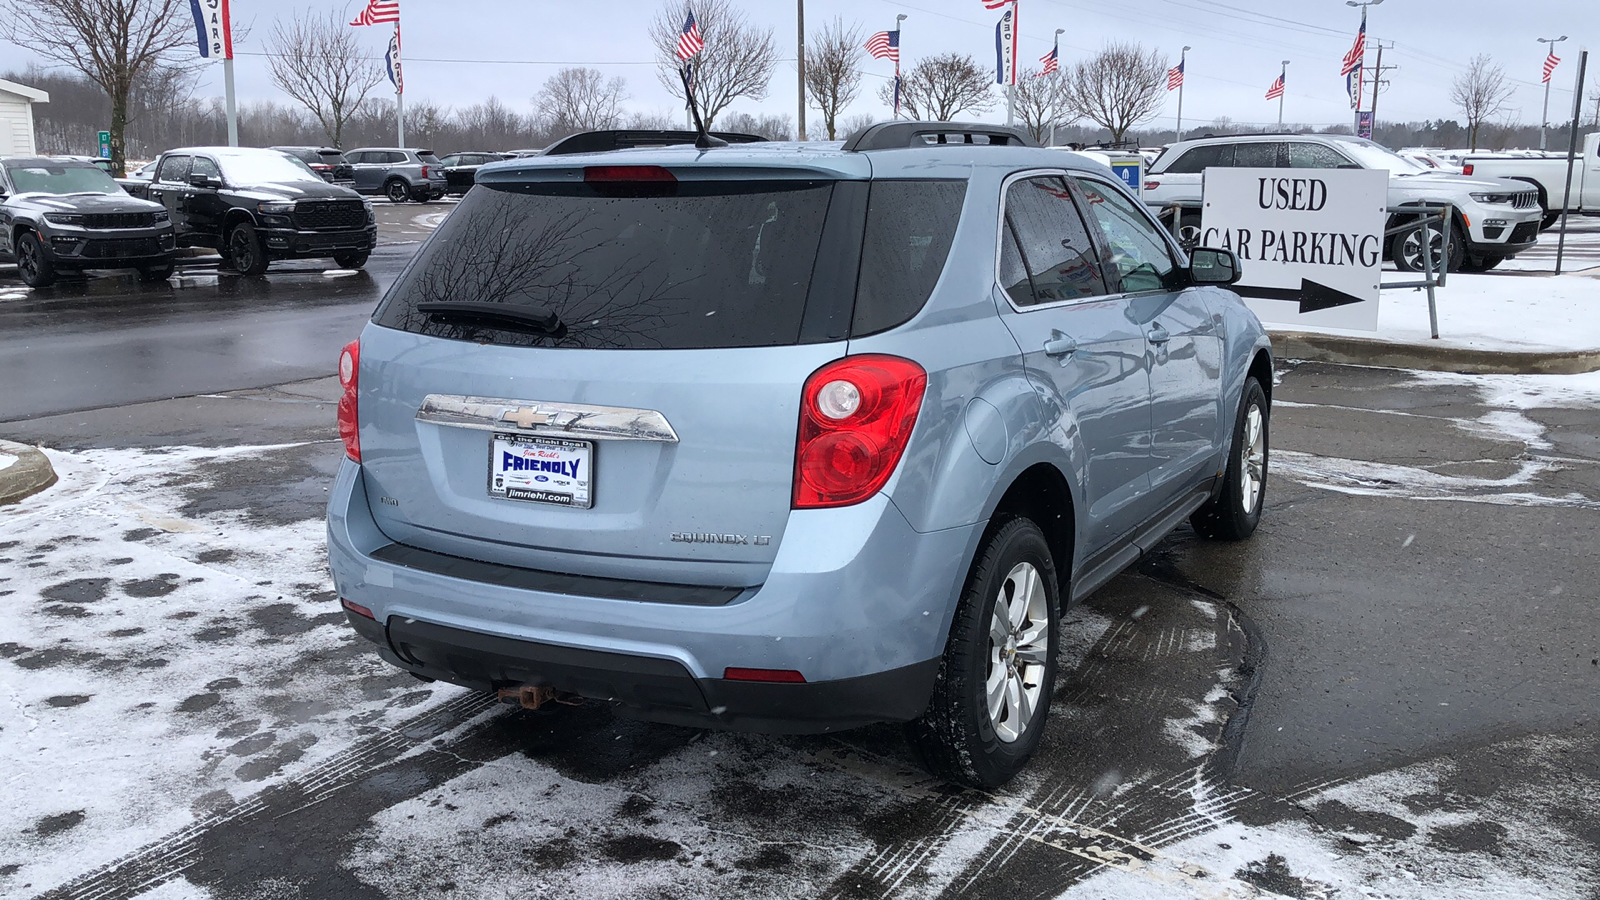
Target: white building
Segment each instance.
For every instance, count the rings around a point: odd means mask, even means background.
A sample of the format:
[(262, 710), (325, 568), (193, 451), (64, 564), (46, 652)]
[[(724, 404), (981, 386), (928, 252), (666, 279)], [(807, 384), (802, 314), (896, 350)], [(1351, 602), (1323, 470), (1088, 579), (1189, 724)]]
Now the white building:
[(34, 102), (48, 103), (49, 93), (16, 83), (0, 79), (0, 156), (31, 156), (37, 154), (32, 106)]

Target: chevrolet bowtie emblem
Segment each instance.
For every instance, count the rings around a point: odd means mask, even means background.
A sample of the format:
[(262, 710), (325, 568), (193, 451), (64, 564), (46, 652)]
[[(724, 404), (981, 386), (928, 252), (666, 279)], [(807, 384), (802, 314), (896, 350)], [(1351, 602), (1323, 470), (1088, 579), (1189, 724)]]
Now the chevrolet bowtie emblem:
[(504, 409), (499, 416), (499, 421), (511, 423), (523, 429), (529, 429), (535, 426), (548, 424), (552, 419), (549, 415), (538, 411), (537, 407), (523, 407), (515, 409)]

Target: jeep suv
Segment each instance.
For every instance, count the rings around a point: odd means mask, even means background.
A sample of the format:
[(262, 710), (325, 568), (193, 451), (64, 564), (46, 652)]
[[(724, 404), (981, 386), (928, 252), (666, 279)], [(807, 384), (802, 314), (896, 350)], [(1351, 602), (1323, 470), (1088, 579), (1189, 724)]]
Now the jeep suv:
[(327, 182), (348, 187), (353, 184), (353, 169), (338, 149), (329, 147), (297, 146), (277, 146), (269, 148), (285, 153), (303, 162)]
[[(1201, 201), (1203, 171), (1216, 167), (1312, 168), (1324, 169), (1357, 168), (1386, 170), (1389, 174), (1389, 206), (1452, 204), (1456, 214), (1450, 248), (1450, 270), (1485, 271), (1535, 244), (1542, 215), (1537, 193), (1526, 184), (1502, 179), (1471, 178), (1421, 166), (1371, 141), (1348, 135), (1242, 135), (1185, 140), (1171, 144), (1150, 168), (1144, 186), (1144, 201), (1160, 210), (1175, 201)], [(1423, 269), (1423, 229), (1415, 229), (1389, 238), (1384, 252), (1403, 272)], [(1191, 242), (1200, 230), (1199, 210), (1183, 211), (1177, 226), (1181, 238)], [(1434, 259), (1442, 258), (1443, 233), (1431, 225), (1425, 229), (1433, 246)], [(1404, 221), (1403, 214), (1391, 214), (1390, 228)]]
[(346, 152), (345, 159), (351, 165), (355, 191), (365, 194), (381, 194), (396, 204), (409, 200), (425, 202), (445, 196), (448, 186), (445, 166), (427, 149), (381, 148), (363, 148)]
[(150, 199), (164, 205), (172, 215), (180, 246), (217, 248), (223, 258), (223, 264), (247, 275), (262, 275), (273, 260), (331, 257), (341, 269), (363, 267), (376, 244), (377, 232), (372, 204), (348, 188), (330, 184), (300, 160), (279, 151), (259, 148), (197, 147), (169, 151), (161, 155), (147, 193)]
[(51, 285), (60, 270), (136, 268), (142, 281), (166, 280), (174, 271), (174, 227), (162, 206), (128, 196), (111, 177), (91, 161), (50, 158), (0, 158), (0, 257), (15, 259), (20, 277), (30, 287)]
[(339, 429), (347, 454), (330, 495), (328, 534), (331, 571), (348, 620), (394, 666), (536, 706), (567, 692), (652, 721), (770, 732), (821, 732), (879, 722), (903, 722), (929, 770), (963, 784), (998, 786), (1016, 773), (1038, 745), (1053, 692), (1060, 610), (1092, 593), (1187, 518), (1205, 536), (1242, 540), (1257, 527), (1265, 483), (1272, 362), (1267, 335), (1233, 291), (1238, 261), (1225, 249), (1185, 254), (1109, 169), (1034, 146), (1019, 132), (993, 126), (896, 122), (869, 127), (841, 147), (792, 144), (667, 147), (517, 159), (483, 166), (474, 188), (428, 240), (340, 359)]

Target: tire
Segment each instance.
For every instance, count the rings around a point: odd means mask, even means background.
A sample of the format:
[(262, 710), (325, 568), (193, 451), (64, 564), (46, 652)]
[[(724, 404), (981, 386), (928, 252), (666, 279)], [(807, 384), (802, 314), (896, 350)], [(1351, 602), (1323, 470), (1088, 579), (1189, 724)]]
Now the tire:
[(1467, 272), (1486, 272), (1495, 268), (1507, 258), (1493, 255), (1487, 257), (1469, 258), (1462, 262), (1461, 270)]
[[(1421, 253), (1421, 236), (1423, 231), (1427, 231), (1436, 253), (1442, 248), (1442, 234), (1436, 226), (1428, 226), (1424, 229), (1418, 229), (1395, 236), (1391, 252), (1391, 259), (1399, 270), (1405, 272), (1421, 272), (1424, 268)], [(1465, 256), (1465, 238), (1459, 226), (1452, 224), (1450, 254), (1447, 271), (1459, 271)]]
[(156, 283), (163, 282), (169, 279), (175, 271), (175, 263), (169, 261), (165, 264), (140, 268), (138, 276), (140, 281), (144, 283)]
[[(998, 788), (1016, 775), (1033, 755), (1043, 735), (1054, 685), (1060, 608), (1058, 583), (1049, 548), (1042, 531), (1030, 519), (1005, 519), (981, 547), (956, 611), (929, 703), (924, 715), (906, 725), (907, 738), (929, 772), (950, 782), (982, 789)], [(996, 696), (998, 711), (991, 714), (990, 695)]]
[(1198, 246), (1201, 233), (1201, 216), (1189, 213), (1181, 214), (1176, 235), (1179, 242), (1186, 252)]
[(260, 276), (266, 272), (269, 262), (264, 244), (252, 224), (242, 223), (233, 228), (229, 233), (227, 253), (232, 268), (247, 276)]
[(350, 253), (338, 254), (333, 257), (337, 267), (344, 269), (361, 269), (369, 259), (370, 250)]
[(420, 204), (425, 204), (430, 202), (433, 198), (431, 191), (428, 187), (424, 187), (413, 193), (411, 199)]
[(1543, 215), (1541, 222), (1540, 231), (1547, 230), (1555, 226), (1559, 221), (1561, 217), (1560, 211), (1550, 211), (1546, 210)]
[(395, 177), (384, 184), (384, 193), (392, 203), (401, 203), (410, 198), (411, 192), (405, 181)]
[(42, 243), (34, 232), (26, 231), (20, 234), (16, 241), (15, 253), (19, 276), (26, 286), (37, 288), (46, 287), (54, 283), (57, 277), (55, 268), (47, 254)]
[(1250, 377), (1245, 382), (1221, 492), (1190, 516), (1190, 521), (1196, 532), (1207, 539), (1237, 541), (1250, 538), (1260, 521), (1265, 494), (1269, 450), (1270, 408), (1264, 391), (1256, 378)]

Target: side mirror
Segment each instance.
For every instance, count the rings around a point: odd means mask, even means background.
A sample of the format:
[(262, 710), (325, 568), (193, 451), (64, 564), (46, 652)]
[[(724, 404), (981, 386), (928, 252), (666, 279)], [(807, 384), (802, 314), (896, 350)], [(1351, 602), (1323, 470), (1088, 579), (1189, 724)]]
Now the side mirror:
[(1224, 249), (1196, 248), (1190, 252), (1190, 272), (1193, 282), (1198, 285), (1232, 285), (1239, 281), (1242, 273), (1238, 258), (1233, 251)]
[(208, 175), (195, 173), (189, 176), (189, 182), (191, 186), (204, 189), (213, 189), (221, 187), (221, 182), (218, 178)]

